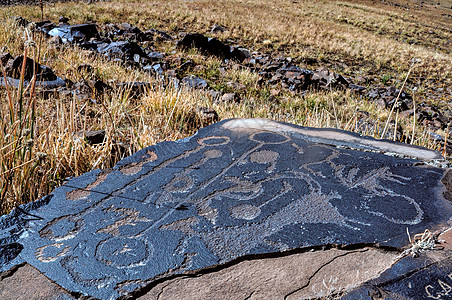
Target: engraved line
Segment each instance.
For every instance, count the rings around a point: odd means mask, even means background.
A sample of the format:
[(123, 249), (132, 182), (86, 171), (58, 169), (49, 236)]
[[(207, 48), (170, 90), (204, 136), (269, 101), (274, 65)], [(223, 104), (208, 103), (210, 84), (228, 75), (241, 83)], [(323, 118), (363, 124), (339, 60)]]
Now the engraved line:
[[(224, 168), (221, 172), (216, 175), (214, 175), (211, 179), (206, 182), (202, 183), (197, 189), (186, 196), (186, 198), (190, 198), (200, 190), (204, 189), (220, 177), (224, 175), (229, 170), (240, 162), (244, 160), (244, 158), (254, 151), (262, 147), (265, 143), (262, 143), (262, 142), (255, 146), (251, 149), (245, 152), (238, 158), (228, 166)], [(173, 207), (158, 219), (149, 228), (144, 231), (147, 231), (153, 229), (164, 220), (170, 216), (182, 203), (179, 203)]]

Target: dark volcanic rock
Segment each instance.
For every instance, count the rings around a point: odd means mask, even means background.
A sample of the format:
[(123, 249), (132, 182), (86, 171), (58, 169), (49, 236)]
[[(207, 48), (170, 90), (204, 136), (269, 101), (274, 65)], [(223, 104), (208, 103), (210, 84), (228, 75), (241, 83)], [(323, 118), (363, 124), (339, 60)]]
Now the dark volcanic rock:
[(224, 32), (226, 31), (226, 29), (220, 25), (216, 24), (212, 25), (211, 29), (211, 33), (215, 33)]
[(53, 195), (48, 195), (34, 202), (29, 203), (13, 209), (9, 215), (0, 216), (0, 272), (9, 270), (15, 266), (23, 263), (24, 261), (19, 255), (23, 249), (23, 245), (18, 243), (17, 242), (24, 230), (24, 226), (29, 222), (33, 220), (38, 220), (41, 218), (30, 213), (29, 212), (47, 204), (48, 204)]
[(315, 71), (312, 77), (312, 80), (322, 88), (328, 89), (340, 86), (344, 88), (348, 88), (349, 84), (347, 80), (340, 75), (335, 73), (330, 70), (324, 68), (318, 69), (320, 70)]
[(35, 25), (38, 30), (40, 30), (45, 33), (48, 34), (49, 31), (56, 27), (56, 25), (48, 20), (43, 20), (45, 21), (36, 22)]
[(62, 88), (58, 90), (61, 95), (70, 95), (80, 100), (93, 99), (99, 98), (108, 92), (112, 92), (112, 87), (100, 80), (80, 80), (72, 85), (71, 87)]
[(206, 51), (213, 55), (224, 58), (230, 58), (231, 56), (231, 48), (215, 38), (209, 38), (208, 41), (208, 45)]
[(277, 70), (277, 74), (283, 75), (281, 77), (275, 76), (270, 80), (281, 80), (289, 85), (290, 90), (304, 90), (314, 83), (312, 81), (313, 72), (306, 70), (294, 65), (289, 64), (283, 66)]
[(0, 247), (0, 265), (6, 265), (10, 262), (14, 260), (21, 252), (23, 248), (22, 244), (16, 243), (10, 243)]
[(153, 52), (148, 52), (147, 55), (150, 60), (155, 61), (163, 60), (165, 55), (162, 53), (151, 51)]
[[(24, 86), (28, 85), (36, 71), (36, 86), (46, 89), (51, 89), (65, 86), (67, 82), (55, 75), (51, 69), (36, 62), (28, 56), (25, 60), (24, 77)], [(0, 58), (5, 69), (6, 77), (0, 76), (0, 85), (5, 87), (7, 81), (8, 85), (17, 88), (20, 86), (20, 78), (24, 61), (24, 56), (20, 55), (14, 58), (8, 54), (2, 54)]]
[(203, 51), (207, 51), (208, 53), (209, 46), (207, 37), (201, 34), (197, 33), (190, 33), (185, 35), (182, 39), (177, 42), (178, 47), (187, 49), (192, 47), (197, 48)]
[(214, 123), (219, 121), (220, 119), (218, 114), (214, 109), (206, 107), (197, 107), (195, 112), (197, 115), (202, 126), (206, 126)]
[(366, 90), (367, 89), (363, 86), (358, 85), (354, 84), (349, 84), (349, 88), (356, 93), (361, 94), (363, 94)]
[[(143, 50), (137, 43), (128, 41), (118, 41), (120, 42), (115, 42), (103, 44), (98, 46), (97, 51), (102, 54), (106, 56), (110, 59), (119, 58), (125, 60), (126, 62), (129, 61), (140, 62), (140, 58), (146, 58), (147, 56)], [(135, 57), (137, 55), (138, 57), (138, 61)]]
[(99, 144), (104, 142), (105, 138), (106, 131), (104, 130), (97, 130), (93, 131), (82, 131), (75, 133), (75, 135), (82, 138), (90, 145), (94, 145)]
[(294, 92), (304, 91), (310, 87), (320, 87), (320, 81), (317, 76), (316, 80), (313, 80), (314, 72), (302, 68), (292, 63), (290, 59), (283, 57), (279, 57), (272, 59), (268, 57), (258, 57), (250, 60), (250, 62), (254, 68), (259, 70), (258, 73), (261, 76), (262, 80), (273, 86), (280, 85), (282, 87)]
[[(291, 267), (287, 274), (297, 274), (309, 289), (299, 289), (300, 283), (281, 285), (287, 292), (287, 298), (320, 297), (310, 283), (322, 284), (322, 279), (344, 270), (349, 270), (337, 279), (341, 282), (354, 282), (347, 289), (368, 281), (385, 271), (400, 274), (410, 272), (412, 263), (403, 268), (390, 268), (398, 252), (384, 251), (408, 246), (407, 226), (411, 232), (444, 230), (452, 214), (452, 205), (444, 191), (452, 186), (446, 169), (439, 167), (444, 162), (438, 152), (403, 144), (377, 140), (338, 130), (306, 128), (262, 119), (225, 120), (202, 129), (195, 136), (176, 142), (166, 142), (144, 149), (120, 162), (112, 170), (95, 170), (71, 180), (53, 192), (50, 201), (32, 207), (26, 206), (0, 218), (0, 246), (14, 251), (4, 251), (0, 271), (7, 271), (25, 261), (37, 269), (52, 281), (74, 294), (82, 294), (104, 299), (110, 299), (129, 294), (151, 284), (173, 280), (174, 276), (240, 260), (275, 256), (288, 251), (301, 251), (304, 255), (275, 261), (268, 265), (275, 271), (259, 273), (259, 264), (245, 267), (237, 265), (240, 274), (261, 274), (242, 286), (266, 286), (265, 274), (274, 276), (283, 262), (304, 268), (298, 270)], [(434, 282), (442, 271), (450, 272), (450, 260), (442, 260), (440, 271), (430, 272)], [(387, 290), (400, 291), (399, 286), (389, 283)], [(227, 282), (221, 284), (217, 281), (210, 286), (228, 287)], [(191, 283), (180, 283), (173, 288), (189, 287)], [(421, 272), (418, 277), (421, 282), (430, 284), (430, 279), (424, 280)], [(333, 245), (343, 245), (347, 250), (332, 249)], [(384, 247), (375, 251), (362, 245)], [(203, 107), (199, 112), (216, 115)], [(210, 298), (208, 289), (202, 298)], [(231, 296), (236, 290), (225, 289)]]
[(213, 55), (225, 59), (234, 59), (240, 61), (250, 57), (249, 51), (243, 48), (232, 48), (228, 45), (222, 42), (215, 38), (209, 38), (201, 34), (197, 33), (190, 33), (185, 35), (182, 39), (177, 42), (177, 46), (181, 48), (186, 49), (193, 47), (206, 54)]
[(382, 106), (391, 109), (395, 102), (395, 101), (399, 95), (396, 107), (395, 108), (400, 111), (405, 111), (409, 109), (412, 105), (412, 100), (413, 102), (412, 96), (405, 92), (400, 93), (400, 91), (394, 87), (390, 87), (386, 88), (382, 87), (380, 88), (376, 88), (368, 91), (368, 97), (373, 100), (378, 102)]
[(242, 62), (246, 59), (250, 59), (251, 58), (251, 54), (249, 50), (241, 47), (232, 47), (231, 54), (230, 54), (232, 59), (234, 59), (240, 62)]
[(59, 36), (65, 44), (67, 42), (74, 43), (79, 43), (88, 41), (90, 39), (98, 36), (98, 32), (95, 24), (86, 24), (68, 25), (63, 23), (63, 24), (57, 26), (48, 31), (49, 36)]
[(158, 39), (166, 41), (173, 41), (174, 39), (172, 36), (165, 32), (160, 30), (154, 29), (150, 29), (146, 31), (143, 34), (148, 37), (157, 37), (157, 39)]
[(190, 88), (194, 88), (198, 89), (207, 88), (208, 86), (208, 82), (203, 79), (192, 75), (190, 76), (185, 77), (181, 80), (181, 84)]
[[(57, 79), (57, 77), (50, 68), (39, 64), (32, 59), (27, 57), (25, 61), (25, 67), (24, 80), (28, 81), (32, 79), (34, 72), (36, 72), (38, 81), (52, 81)], [(20, 77), (24, 61), (24, 55), (20, 55), (9, 61), (6, 65), (5, 71), (7, 76), (15, 79), (19, 79)]]
[(432, 127), (436, 129), (445, 129), (449, 123), (449, 128), (452, 128), (450, 125), (452, 125), (452, 117), (449, 113), (449, 116), (443, 114), (438, 108), (433, 105), (422, 103), (418, 105), (417, 121), (427, 126)]

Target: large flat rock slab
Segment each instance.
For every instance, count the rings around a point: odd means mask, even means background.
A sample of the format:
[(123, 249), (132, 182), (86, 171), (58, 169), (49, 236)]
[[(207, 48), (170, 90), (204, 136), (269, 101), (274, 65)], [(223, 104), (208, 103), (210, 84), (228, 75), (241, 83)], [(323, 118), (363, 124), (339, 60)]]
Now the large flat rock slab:
[(0, 299), (8, 300), (11, 299), (44, 299), (61, 300), (76, 299), (70, 295), (70, 294), (41, 274), (38, 270), (27, 264), (22, 264), (24, 265), (17, 266), (13, 269), (0, 275)]
[(308, 299), (324, 297), (330, 293), (353, 287), (390, 267), (398, 255), (393, 252), (389, 252), (368, 248), (352, 250), (344, 250), (332, 249), (294, 254), (287, 256), (263, 259), (247, 260), (226, 268), (203, 274), (197, 274), (193, 276), (186, 275), (165, 281), (154, 286), (142, 296), (137, 299), (141, 300), (162, 299), (251, 299)]
[[(0, 219), (0, 271), (7, 271), (25, 262), (38, 270), (53, 282), (75, 295), (87, 295), (102, 299), (114, 299), (123, 295), (150, 297), (162, 282), (168, 285), (167, 292), (183, 294), (208, 285), (209, 280), (226, 280), (220, 271), (234, 270), (231, 274), (256, 274), (256, 285), (266, 274), (258, 274), (262, 264), (277, 267), (282, 261), (273, 262), (268, 259), (285, 259), (287, 264), (294, 264), (298, 251), (304, 266), (297, 271), (301, 281), (334, 271), (342, 264), (362, 271), (361, 276), (344, 275), (333, 291), (349, 290), (365, 282), (369, 283), (391, 267), (403, 248), (409, 246), (407, 231), (418, 234), (426, 229), (440, 233), (451, 226), (452, 206), (450, 200), (450, 171), (439, 153), (422, 148), (386, 141), (381, 141), (338, 130), (309, 128), (260, 119), (238, 119), (223, 121), (200, 130), (195, 136), (175, 142), (165, 142), (147, 148), (125, 159), (109, 170), (95, 170), (71, 180), (47, 197), (23, 207)], [(286, 298), (305, 298), (321, 296), (326, 291), (318, 285), (319, 293), (309, 294), (313, 289), (287, 289)], [(188, 284), (183, 279), (201, 273), (212, 273)], [(272, 291), (270, 287), (259, 292), (252, 289), (244, 289), (263, 297)], [(307, 263), (310, 251), (317, 253), (317, 260)], [(327, 277), (319, 277), (311, 282), (322, 282)], [(450, 262), (441, 259), (443, 265), (450, 266)], [(283, 275), (274, 280), (286, 280)], [(206, 291), (200, 297), (212, 295)], [(251, 261), (258, 265), (246, 266)], [(367, 260), (369, 265), (358, 263)]]

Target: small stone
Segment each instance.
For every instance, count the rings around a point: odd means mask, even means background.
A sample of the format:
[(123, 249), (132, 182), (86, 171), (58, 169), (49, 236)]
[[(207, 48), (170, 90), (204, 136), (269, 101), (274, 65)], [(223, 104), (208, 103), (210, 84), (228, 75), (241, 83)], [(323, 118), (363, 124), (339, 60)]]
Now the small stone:
[(341, 86), (345, 88), (349, 88), (349, 84), (347, 80), (340, 75), (333, 72), (325, 68), (321, 68), (319, 69), (313, 73), (312, 80), (314, 82), (322, 88), (329, 89), (330, 87), (334, 88), (335, 87)]
[(246, 59), (250, 59), (252, 57), (249, 50), (241, 47), (239, 47), (233, 49), (231, 55), (232, 58), (237, 60), (241, 62)]
[(48, 20), (44, 20), (46, 21), (36, 22), (35, 23), (36, 28), (47, 34), (53, 29), (57, 26)]
[(158, 63), (159, 64), (154, 64), (152, 67), (156, 75), (163, 75), (165, 71), (164, 70), (162, 66), (163, 66), (162, 64)]
[(190, 33), (185, 35), (182, 39), (177, 42), (177, 47), (184, 48), (182, 49), (187, 49), (193, 47), (206, 51), (209, 48), (208, 43), (208, 38), (201, 34), (197, 33), (193, 33), (193, 34)]
[(214, 123), (219, 121), (220, 119), (217, 112), (214, 109), (206, 107), (198, 107), (196, 110), (196, 111), (201, 122), (203, 126), (206, 126)]
[(85, 64), (81, 64), (77, 67), (77, 71), (79, 72), (83, 72), (90, 73), (94, 72), (94, 67), (92, 65), (84, 63)]
[(61, 41), (65, 42), (74, 43), (72, 42), (80, 43), (84, 41), (88, 41), (92, 38), (98, 36), (98, 32), (95, 24), (86, 24), (72, 25), (62, 24), (55, 27), (48, 31), (48, 34), (52, 36), (58, 36), (63, 40)]
[(190, 33), (185, 35), (182, 39), (177, 42), (177, 47), (184, 49), (187, 49), (193, 47), (206, 54), (210, 55), (214, 55), (223, 59), (236, 59), (241, 61), (249, 54), (245, 50), (233, 49), (228, 45), (215, 38), (208, 38), (202, 34), (196, 33)]
[[(34, 73), (32, 72), (36, 71), (37, 79), (41, 81), (53, 81), (57, 79), (57, 77), (50, 68), (39, 64), (32, 59), (27, 57), (25, 61), (25, 70), (24, 79), (28, 81), (32, 79)], [(7, 76), (12, 78), (19, 79), (22, 68), (24, 61), (24, 55), (18, 55), (13, 60), (9, 60), (8, 64), (5, 69)]]
[(160, 60), (164, 59), (164, 54), (157, 52), (151, 52), (147, 53), (148, 58), (154, 61)]
[(60, 17), (59, 18), (59, 23), (62, 24), (68, 24), (69, 20), (67, 17), (62, 16)]
[(281, 90), (277, 89), (271, 89), (270, 92), (272, 96), (278, 96), (280, 94)]
[(208, 82), (203, 79), (192, 75), (190, 76), (185, 77), (181, 80), (181, 84), (182, 84), (190, 88), (199, 89), (207, 88), (208, 86)]
[(367, 96), (374, 99), (380, 105), (388, 109), (392, 109), (396, 99), (398, 98), (397, 102), (398, 102), (395, 108), (399, 111), (404, 111), (410, 109), (413, 99), (408, 93), (404, 92), (400, 93), (400, 91), (392, 86), (385, 88), (375, 88), (367, 91)]
[(139, 63), (139, 57), (147, 57), (146, 53), (143, 50), (137, 43), (128, 41), (121, 41), (117, 42), (108, 43), (98, 46), (97, 50), (99, 53), (104, 55), (111, 59), (119, 58), (128, 62), (133, 62), (137, 57)]
[(246, 89), (246, 86), (240, 83), (232, 81), (230, 81), (226, 83), (226, 86), (231, 89), (235, 90), (242, 91)]
[(90, 145), (95, 145), (100, 144), (104, 142), (105, 138), (106, 131), (104, 130), (96, 130), (94, 131), (80, 131), (75, 133), (74, 135), (78, 137), (82, 138)]
[(167, 33), (166, 32), (154, 29), (151, 29), (146, 31), (141, 34), (147, 38), (142, 39), (145, 40), (152, 40), (152, 38), (155, 38), (157, 40), (169, 41), (173, 41), (174, 39), (172, 36)]
[(222, 58), (226, 58), (227, 59), (231, 57), (231, 48), (227, 45), (215, 38), (209, 38), (208, 41), (207, 48), (203, 49), (211, 55), (214, 55)]
[(240, 101), (240, 97), (235, 93), (225, 93), (221, 98), (221, 102), (230, 103), (234, 102), (238, 102)]
[(349, 84), (349, 88), (353, 91), (360, 94), (364, 93), (366, 90), (366, 88), (362, 86), (354, 84)]
[(211, 33), (216, 33), (225, 32), (226, 30), (225, 28), (217, 24), (214, 24), (211, 28)]
[(3, 66), (4, 68), (8, 63), (8, 61), (13, 60), (13, 57), (9, 54), (11, 53), (0, 53), (0, 59)]

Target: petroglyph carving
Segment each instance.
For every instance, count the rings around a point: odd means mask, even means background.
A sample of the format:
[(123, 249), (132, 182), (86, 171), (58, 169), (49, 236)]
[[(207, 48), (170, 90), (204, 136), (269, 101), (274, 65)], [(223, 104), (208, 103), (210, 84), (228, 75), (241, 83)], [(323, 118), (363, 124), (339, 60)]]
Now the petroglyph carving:
[[(104, 290), (123, 291), (141, 285), (141, 279), (153, 278), (162, 274), (168, 275), (202, 267), (199, 261), (215, 264), (226, 262), (243, 255), (288, 249), (323, 243), (342, 243), (345, 238), (360, 240), (363, 231), (370, 231), (376, 241), (379, 233), (372, 233), (372, 222), (394, 225), (416, 225), (423, 221), (424, 212), (415, 193), (403, 194), (399, 188), (412, 183), (419, 175), (413, 174), (402, 175), (396, 167), (385, 165), (378, 154), (359, 152), (359, 158), (353, 150), (341, 149), (333, 146), (312, 143), (285, 133), (243, 129), (210, 136), (194, 136), (184, 143), (173, 143), (164, 150), (154, 147), (142, 161), (131, 162), (109, 172), (101, 174), (86, 187), (67, 191), (67, 204), (88, 201), (86, 205), (72, 213), (50, 219), (35, 238), (39, 246), (34, 253), (39, 268), (57, 272), (68, 272), (76, 285), (93, 280)], [(76, 262), (81, 257), (100, 274), (87, 274)], [(384, 202), (398, 202), (404, 215), (384, 209)], [(98, 190), (108, 177), (116, 184), (114, 190)], [(325, 236), (309, 236), (309, 230), (315, 225)], [(433, 170), (431, 176), (442, 176)], [(290, 234), (298, 238), (284, 238)]]
[(237, 219), (251, 220), (256, 218), (261, 212), (260, 208), (256, 206), (248, 204), (242, 204), (231, 208), (231, 216)]
[[(53, 262), (60, 258), (65, 256), (69, 251), (70, 247), (64, 247), (62, 250), (63, 243), (54, 243), (46, 246), (40, 247), (36, 250), (36, 256), (40, 261), (45, 263), (52, 262)], [(57, 252), (57, 253), (50, 255), (51, 254), (46, 254), (46, 252), (52, 250)]]
[(89, 184), (83, 189), (78, 189), (74, 190), (67, 194), (67, 199), (70, 200), (80, 200), (85, 199), (91, 194), (91, 190), (93, 189), (106, 180), (109, 173), (108, 171), (106, 172), (102, 172), (98, 175), (96, 180), (93, 182)]
[(121, 226), (135, 226), (139, 222), (148, 222), (152, 220), (143, 217), (139, 217), (139, 212), (132, 209), (124, 208), (117, 208), (112, 206), (105, 209), (105, 211), (114, 212), (116, 213), (118, 217), (123, 217), (118, 219), (112, 224), (106, 226), (106, 227), (98, 229), (96, 233), (105, 233), (109, 234), (113, 236), (117, 236), (121, 235), (119, 230)]
[(427, 285), (424, 287), (426, 295), (425, 296), (426, 298), (435, 299), (449, 299), (452, 294), (452, 273), (449, 274), (443, 278), (441, 277), (431, 284)]
[(122, 174), (127, 175), (132, 175), (136, 174), (142, 170), (144, 164), (147, 163), (151, 162), (157, 159), (158, 158), (154, 151), (148, 151), (147, 155), (149, 156), (146, 158), (144, 158), (144, 160), (138, 163), (131, 163), (127, 165), (122, 168), (121, 169)]
[(274, 151), (265, 150), (261, 150), (261, 151), (254, 152), (250, 154), (250, 161), (254, 163), (263, 164), (270, 164), (270, 166), (265, 170), (268, 172), (274, 171), (277, 160), (279, 157), (279, 153)]
[(58, 242), (74, 238), (84, 225), (84, 220), (75, 216), (62, 216), (55, 219), (48, 223), (44, 228), (39, 231), (40, 236), (53, 241)]

